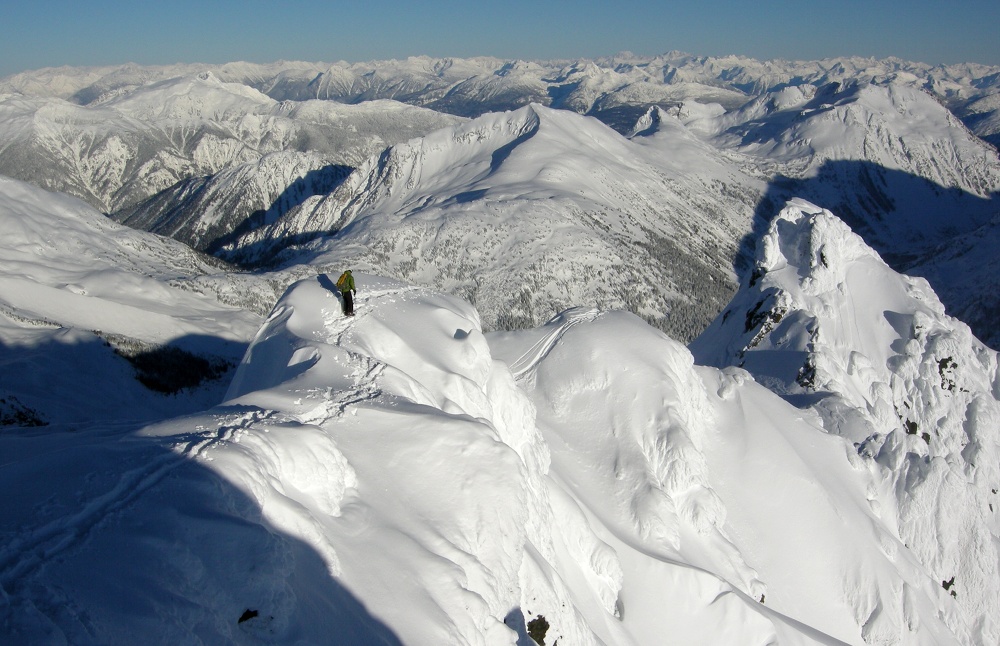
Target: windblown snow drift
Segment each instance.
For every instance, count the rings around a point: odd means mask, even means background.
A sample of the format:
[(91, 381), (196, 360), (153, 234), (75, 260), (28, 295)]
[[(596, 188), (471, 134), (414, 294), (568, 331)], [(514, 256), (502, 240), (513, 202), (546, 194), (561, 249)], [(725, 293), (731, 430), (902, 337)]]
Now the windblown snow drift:
[[(888, 644), (993, 644), (997, 638), (996, 516), (988, 492), (996, 488), (998, 359), (943, 313), (926, 284), (897, 277), (841, 223), (798, 202), (777, 220), (758, 257), (760, 270), (707, 335), (724, 341), (731, 320), (748, 329), (720, 348), (740, 348), (744, 369), (720, 353), (719, 368), (697, 366), (690, 351), (630, 313), (572, 308), (538, 329), (483, 335), (477, 310), (455, 297), (378, 276), (358, 274), (358, 316), (345, 319), (329, 275), (297, 282), (280, 300), (250, 345), (223, 404), (208, 411), (124, 433), (4, 435), (3, 485), (18, 494), (4, 511), (0, 574), (4, 639), (13, 643), (370, 643), (529, 644), (532, 637), (559, 644)], [(776, 387), (792, 360), (813, 365), (812, 386)], [(918, 435), (881, 413), (906, 392)], [(864, 305), (851, 305), (842, 272), (871, 284)], [(953, 545), (964, 527), (978, 542)], [(940, 349), (958, 365), (930, 363)]]

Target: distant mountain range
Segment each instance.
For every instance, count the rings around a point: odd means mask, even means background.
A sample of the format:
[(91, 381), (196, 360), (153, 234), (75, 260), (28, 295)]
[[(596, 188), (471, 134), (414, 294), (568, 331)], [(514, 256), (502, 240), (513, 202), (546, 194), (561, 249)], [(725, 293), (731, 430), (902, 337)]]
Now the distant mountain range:
[[(1000, 214), (1000, 159), (994, 146), (999, 69), (856, 59), (798, 63), (671, 55), (560, 62), (414, 59), (361, 65), (297, 63), (41, 70), (0, 79), (0, 485), (14, 493), (0, 511), (0, 634), (4, 643), (321, 643), (334, 637), (351, 643), (572, 644), (647, 646), (668, 636), (686, 644), (992, 646), (1000, 641), (1000, 362)], [(344, 317), (334, 280), (347, 266), (356, 270), (357, 317)]]
[[(479, 301), (487, 328), (537, 324), (587, 293), (595, 303), (629, 308), (683, 340), (695, 336), (730, 296), (763, 225), (792, 196), (833, 208), (898, 270), (928, 277), (951, 312), (962, 317), (989, 343), (1000, 344), (993, 322), (1000, 307), (993, 263), (967, 259), (987, 257), (1000, 188), (995, 126), (1000, 68), (975, 65), (931, 66), (903, 61), (854, 58), (806, 62), (700, 57), (674, 52), (654, 58), (623, 54), (596, 60), (552, 61), (417, 58), (361, 64), (279, 63), (37, 70), (0, 79), (0, 173), (81, 197), (120, 222), (176, 238), (197, 249), (249, 266), (293, 266), (320, 257), (431, 284)], [(467, 244), (466, 228), (498, 226), (508, 241), (539, 236), (539, 221), (519, 216), (542, 208), (580, 233), (606, 247), (581, 269), (582, 255), (553, 244), (539, 245), (537, 255), (482, 249), (486, 236)], [(528, 165), (502, 162), (510, 156), (531, 158), (537, 176), (510, 171)], [(509, 276), (532, 275), (526, 293), (509, 287)], [(599, 263), (619, 278), (605, 282), (588, 277)], [(594, 117), (592, 123), (565, 120), (553, 107)], [(535, 179), (559, 199), (539, 200)], [(431, 269), (430, 257), (449, 258), (448, 267)], [(961, 241), (967, 252), (956, 255), (949, 240)], [(442, 223), (440, 233), (428, 229), (427, 219)], [(506, 118), (518, 132), (497, 125)]]
[(686, 100), (717, 102), (732, 110), (753, 97), (794, 86), (820, 86), (848, 81), (883, 83), (894, 80), (926, 90), (970, 124), (979, 136), (996, 141), (1000, 68), (980, 64), (930, 65), (899, 60), (852, 57), (810, 61), (758, 60), (741, 56), (707, 57), (672, 51), (652, 58), (625, 53), (594, 59), (530, 61), (482, 57), (461, 59), (421, 57), (361, 63), (280, 62), (271, 64), (231, 63), (223, 65), (121, 66), (97, 68), (53, 68), (21, 73), (0, 79), (0, 92), (63, 99), (79, 105), (99, 105), (159, 81), (210, 72), (223, 82), (249, 86), (277, 101), (326, 100), (349, 104), (388, 99), (467, 117), (516, 108), (534, 102), (587, 114), (618, 125), (624, 133), (650, 105), (675, 105)]
[(128, 208), (179, 183), (211, 175), (244, 164), (252, 164), (268, 153), (309, 153), (303, 161), (292, 161), (292, 165), (355, 165), (389, 145), (462, 120), (455, 117), (394, 102), (376, 101), (359, 108), (328, 101), (278, 102), (243, 84), (224, 82), (208, 71), (119, 91), (101, 101), (81, 105), (57, 96), (8, 94), (0, 92), (0, 174), (28, 181), (47, 189), (74, 194), (106, 213)]

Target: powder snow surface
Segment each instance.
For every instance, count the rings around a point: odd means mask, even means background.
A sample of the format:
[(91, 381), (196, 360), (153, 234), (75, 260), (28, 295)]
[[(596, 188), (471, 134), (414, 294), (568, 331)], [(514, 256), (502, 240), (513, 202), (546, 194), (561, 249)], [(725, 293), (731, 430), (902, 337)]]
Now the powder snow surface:
[[(344, 317), (330, 274), (297, 282), (282, 297), (254, 338), (220, 406), (141, 428), (107, 425), (79, 432), (58, 429), (4, 433), (0, 481), (11, 495), (0, 516), (0, 610), (5, 643), (176, 643), (531, 644), (527, 629), (545, 618), (549, 644), (918, 644), (989, 643), (996, 630), (989, 616), (955, 608), (964, 603), (991, 603), (957, 569), (957, 598), (941, 587), (941, 569), (911, 542), (903, 502), (907, 485), (890, 474), (916, 477), (918, 455), (909, 469), (894, 471), (892, 461), (859, 450), (848, 431), (830, 432), (820, 411), (792, 406), (739, 367), (697, 367), (690, 351), (629, 313), (573, 308), (535, 330), (483, 335), (477, 310), (460, 298), (358, 272), (357, 317)], [(787, 218), (793, 249), (776, 236), (779, 249), (802, 251), (810, 229)], [(766, 246), (762, 262), (778, 273), (782, 262)], [(990, 415), (994, 403), (970, 404), (969, 415)], [(995, 424), (979, 428), (981, 446), (996, 432)], [(996, 397), (996, 379), (983, 396)]]
[(0, 425), (12, 401), (34, 412), (45, 423), (79, 425), (98, 419), (159, 419), (209, 407), (219, 400), (224, 388), (205, 388), (168, 397), (148, 391), (135, 380), (131, 366), (110, 347), (108, 339), (125, 349), (145, 350), (166, 345), (236, 364), (261, 320), (247, 305), (265, 291), (263, 280), (247, 287), (244, 279), (222, 272), (218, 263), (175, 241), (118, 225), (78, 199), (50, 193), (30, 185), (0, 176), (0, 401)]

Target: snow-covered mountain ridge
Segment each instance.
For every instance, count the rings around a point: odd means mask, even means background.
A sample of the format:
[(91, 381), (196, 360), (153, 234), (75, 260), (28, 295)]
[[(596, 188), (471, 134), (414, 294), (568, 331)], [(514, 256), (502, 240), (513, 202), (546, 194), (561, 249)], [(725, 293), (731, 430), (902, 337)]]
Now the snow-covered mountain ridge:
[(717, 366), (738, 365), (793, 403), (816, 413), (827, 431), (849, 440), (877, 475), (880, 490), (892, 494), (887, 501), (905, 545), (960, 602), (942, 616), (964, 643), (991, 643), (1000, 636), (994, 617), (1000, 616), (1000, 598), (997, 547), (1000, 507), (1000, 374), (996, 353), (982, 345), (964, 324), (945, 315), (943, 306), (925, 281), (895, 274), (847, 227), (827, 211), (803, 201), (795, 201), (776, 218), (761, 243), (754, 272), (730, 306), (691, 347), (698, 361)]
[(389, 101), (375, 101), (358, 107), (318, 101), (278, 102), (243, 84), (223, 82), (208, 72), (197, 75), (173, 78), (146, 85), (96, 105), (78, 105), (58, 98), (0, 94), (0, 173), (47, 189), (74, 194), (106, 213), (129, 207), (178, 183), (258, 161), (265, 154), (277, 152), (313, 153), (294, 163), (314, 171), (329, 165), (353, 165), (391, 144), (460, 121), (454, 117)]
[[(817, 61), (761, 61), (737, 57), (699, 57), (673, 52), (654, 58), (626, 54), (595, 60), (559, 61), (508, 61), (494, 58), (436, 59), (425, 57), (366, 63), (231, 63), (224, 65), (125, 66), (104, 68), (55, 68), (24, 72), (0, 80), (0, 98), (5, 110), (0, 123), (16, 120), (28, 126), (2, 133), (11, 145), (0, 151), (0, 173), (82, 197), (104, 212), (120, 209), (189, 177), (212, 173), (278, 150), (314, 151), (331, 156), (331, 163), (353, 165), (383, 147), (447, 124), (442, 116), (390, 107), (387, 99), (464, 117), (515, 109), (533, 102), (595, 116), (625, 133), (650, 106), (670, 107), (686, 102), (717, 103), (734, 110), (755, 97), (779, 91), (847, 83), (890, 84), (923, 89), (944, 103), (981, 137), (993, 142), (1000, 74), (996, 68), (979, 65), (931, 66), (892, 59), (882, 60), (852, 58)], [(109, 158), (116, 152), (131, 162)]]
[[(446, 116), (385, 102), (386, 96), (427, 106), (438, 100), (464, 103), (461, 111), (443, 104), (433, 107), (473, 115), (531, 101), (593, 114), (634, 137), (637, 122), (665, 107), (710, 146), (702, 149), (713, 161), (767, 183), (752, 221), (741, 213), (756, 189), (727, 194), (733, 181), (686, 192), (686, 200), (723, 207), (725, 222), (756, 222), (738, 234), (745, 254), (762, 225), (786, 200), (798, 195), (837, 211), (899, 270), (929, 277), (950, 311), (963, 317), (989, 344), (998, 344), (992, 313), (1000, 307), (985, 263), (951, 259), (943, 271), (942, 256), (952, 256), (948, 239), (969, 241), (997, 212), (1000, 160), (957, 119), (962, 102), (976, 105), (976, 119), (985, 124), (996, 77), (989, 68), (971, 65), (936, 68), (895, 60), (856, 59), (815, 62), (761, 62), (735, 57), (714, 59), (671, 53), (653, 59), (624, 55), (593, 61), (540, 62), (419, 58), (362, 65), (290, 63), (267, 65), (128, 67), (102, 71), (80, 70), (79, 84), (72, 81), (73, 69), (46, 70), (8, 78), (11, 144), (0, 152), (0, 170), (51, 189), (70, 191), (129, 224), (173, 236), (199, 249), (215, 251), (336, 186), (348, 166), (368, 165), (389, 144), (434, 131)], [(693, 166), (696, 156), (661, 148), (655, 164), (673, 174)], [(82, 111), (68, 128), (15, 128), (16, 123), (46, 124), (37, 114), (60, 114), (66, 109)], [(720, 249), (707, 254), (712, 263), (741, 266), (724, 235)], [(665, 307), (636, 304), (632, 309), (646, 316), (663, 316)], [(85, 105), (29, 97), (31, 93), (58, 94)], [(690, 321), (668, 328), (686, 338), (695, 333)], [(371, 270), (410, 279), (406, 273), (371, 264)], [(531, 319), (536, 324), (562, 308), (558, 305)], [(981, 240), (969, 257), (989, 255)], [(293, 89), (306, 78), (314, 95)], [(54, 101), (61, 105), (36, 110), (37, 102)], [(305, 228), (298, 241), (321, 233)], [(362, 101), (357, 106), (338, 105), (339, 100)], [(568, 130), (565, 148), (578, 133)], [(43, 151), (30, 141), (48, 141)], [(478, 263), (473, 270), (497, 271)]]
[(682, 126), (660, 128), (630, 142), (599, 122), (570, 112), (532, 105), (513, 112), (493, 114), (391, 148), (358, 168), (330, 194), (310, 197), (274, 223), (249, 232), (218, 252), (219, 257), (249, 265), (278, 261), (290, 271), (303, 264), (313, 268), (354, 266), (416, 283), (434, 285), (475, 303), (488, 329), (532, 327), (579, 303), (627, 308), (682, 339), (694, 337), (730, 297), (736, 280), (732, 265), (764, 185), (733, 168), (726, 158), (688, 134)]
[[(74, 90), (85, 107), (56, 98), (44, 124), (80, 108), (64, 138), (91, 185), (121, 196), (139, 138), (100, 138), (120, 127), (198, 140), (196, 123), (225, 144), (178, 153), (225, 164), (210, 176), (185, 177), (127, 215), (257, 270), (245, 274), (166, 238), (118, 226), (78, 200), (1, 178), (0, 199), (0, 483), (12, 494), (0, 513), (0, 634), (4, 643), (323, 643), (333, 635), (350, 643), (655, 644), (665, 639), (706, 644), (995, 644), (1000, 642), (1000, 370), (997, 355), (950, 314), (965, 311), (984, 339), (996, 338), (998, 159), (898, 61), (833, 65), (811, 83), (779, 79), (757, 98), (753, 78), (782, 79), (787, 68), (735, 58), (710, 60), (670, 54), (670, 82), (640, 76), (657, 67), (637, 57), (565, 65), (539, 83), (544, 64), (513, 61), (483, 75), (491, 61), (401, 60), (359, 82), (332, 65), (314, 88), (420, 100), (421, 74), (466, 79), (437, 97), (442, 106), (485, 95), (497, 106), (542, 92), (544, 99), (466, 121), (389, 101), (365, 107), (450, 121), (358, 158), (353, 173), (312, 148), (238, 153), (271, 136), (292, 141), (275, 114), (306, 110), (325, 142), (358, 125), (331, 118), (326, 101), (276, 101), (270, 93), (296, 90), (299, 72), (271, 78), (254, 66), (232, 65), (228, 72), (255, 74), (253, 88), (209, 69), (183, 75), (132, 67)], [(187, 362), (219, 357), (210, 381), (174, 382), (166, 394), (149, 386), (147, 362), (163, 349), (184, 349)], [(954, 111), (991, 81), (970, 65), (936, 91)], [(343, 318), (333, 281), (345, 266), (356, 267), (359, 315)], [(29, 120), (31, 98), (17, 92), (2, 96), (14, 131)], [(654, 97), (624, 136), (590, 116), (632, 115)], [(732, 77), (743, 89), (697, 76), (708, 68)], [(688, 350), (682, 344), (718, 312), (718, 318)], [(226, 362), (240, 362), (230, 384), (218, 380)], [(900, 276), (881, 259), (929, 277)], [(742, 257), (748, 270), (732, 302)]]
[[(483, 335), (479, 315), (469, 303), (427, 288), (358, 272), (358, 316), (343, 318), (331, 275), (312, 276), (289, 289), (257, 332), (220, 407), (101, 439), (64, 434), (0, 437), (21, 459), (0, 468), (5, 485), (27, 472), (50, 471), (75, 453), (77, 474), (101, 465), (101, 474), (39, 486), (30, 478), (4, 516), (0, 564), (5, 636), (15, 643), (42, 640), (175, 643), (323, 642), (333, 633), (355, 643), (532, 644), (653, 644), (668, 635), (688, 644), (995, 644), (997, 518), (982, 497), (997, 478), (997, 355), (976, 343), (963, 325), (944, 316), (926, 284), (894, 274), (840, 222), (799, 201), (778, 219), (761, 248), (758, 277), (737, 296), (715, 332), (722, 341), (727, 324), (772, 320), (762, 307), (741, 313), (764, 290), (787, 289), (789, 309), (770, 338), (742, 354), (765, 366), (764, 350), (816, 332), (817, 396), (850, 399), (881, 367), (833, 372), (834, 350), (856, 346), (858, 354), (946, 350), (959, 366), (944, 368), (956, 385), (949, 391), (939, 372), (911, 371), (905, 360), (886, 367), (910, 380), (900, 392), (969, 402), (964, 429), (976, 446), (941, 440), (958, 429), (946, 421), (929, 444), (900, 426), (879, 443), (852, 440), (871, 431), (863, 410), (832, 427), (825, 415), (794, 407), (756, 382), (746, 369), (698, 367), (690, 351), (628, 313), (573, 308), (537, 329)], [(868, 337), (853, 337), (852, 307), (887, 320)], [(856, 273), (869, 281), (868, 299), (858, 304), (836, 286)], [(932, 429), (940, 410), (913, 399), (912, 421)], [(922, 336), (899, 345), (894, 331), (909, 314)], [(792, 310), (810, 295), (821, 305), (813, 322)]]
[[(674, 275), (692, 254), (696, 264), (743, 267), (741, 255), (754, 241), (755, 229), (784, 201), (798, 194), (840, 208), (853, 226), (900, 269), (931, 276), (951, 312), (968, 314), (980, 337), (995, 345), (997, 332), (988, 313), (1000, 306), (987, 274), (971, 286), (964, 276), (928, 270), (948, 238), (967, 236), (993, 220), (1000, 201), (1000, 161), (993, 149), (974, 138), (957, 120), (922, 91), (893, 85), (785, 90), (728, 113), (690, 102), (670, 112), (655, 107), (640, 120), (627, 141), (564, 112), (533, 106), (503, 116), (485, 115), (466, 125), (392, 148), (361, 166), (331, 194), (308, 199), (270, 227), (260, 228), (231, 243), (220, 256), (246, 263), (268, 263), (280, 249), (285, 262), (311, 262), (320, 247), (327, 252), (348, 241), (339, 259), (408, 280), (427, 281), (468, 298), (510, 289), (471, 276), (496, 271), (503, 260), (483, 247), (489, 240), (469, 241), (465, 232), (474, 213), (494, 213), (480, 226), (500, 229), (503, 240), (519, 240), (538, 222), (524, 216), (541, 208), (561, 212), (561, 221), (575, 221), (581, 212), (594, 222), (590, 234), (612, 225), (610, 213), (643, 214), (621, 244), (642, 246), (635, 258), (654, 257), (639, 264), (670, 264)], [(677, 278), (634, 278), (624, 282), (675, 293), (727, 299), (724, 276), (712, 272), (679, 287)], [(545, 269), (557, 281), (571, 275), (569, 293), (595, 291), (585, 280), (592, 269)], [(663, 316), (668, 309), (643, 295), (638, 301), (619, 293), (616, 300), (643, 316)], [(442, 233), (453, 227), (462, 232), (465, 263), (460, 270), (448, 270), (455, 260)], [(565, 297), (550, 305), (536, 302), (532, 326), (577, 301)], [(666, 320), (663, 327), (680, 338), (691, 338), (692, 323)], [(664, 222), (683, 235), (684, 244), (663, 250)], [(542, 136), (520, 117), (528, 110), (546, 117)], [(442, 221), (445, 228), (428, 230), (424, 220), (396, 219), (406, 213)], [(600, 252), (617, 274), (635, 276), (635, 267), (620, 268), (609, 252)], [(478, 300), (489, 328), (497, 324), (494, 306)], [(446, 254), (445, 266), (430, 270), (428, 258)], [(295, 243), (318, 237), (300, 257)], [(582, 256), (553, 249), (568, 264)], [(981, 238), (971, 246), (988, 254), (988, 238)], [(500, 310), (523, 310), (508, 297)], [(501, 136), (500, 119), (517, 125)], [(988, 274), (988, 262), (970, 270)], [(409, 261), (418, 249), (422, 260)]]
[(112, 419), (149, 419), (202, 408), (220, 397), (217, 379), (206, 388), (195, 389), (207, 375), (218, 378), (227, 365), (235, 364), (276, 296), (266, 276), (250, 277), (233, 274), (217, 259), (194, 252), (176, 241), (118, 225), (75, 198), (53, 194), (14, 180), (0, 177), (0, 315), (0, 424), (9, 424), (8, 412), (18, 410), (34, 423), (82, 425)]

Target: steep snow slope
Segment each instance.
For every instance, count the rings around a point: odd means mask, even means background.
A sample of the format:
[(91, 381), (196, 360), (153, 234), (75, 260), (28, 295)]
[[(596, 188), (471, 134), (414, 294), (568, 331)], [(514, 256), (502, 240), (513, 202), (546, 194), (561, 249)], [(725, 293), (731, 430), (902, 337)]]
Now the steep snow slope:
[[(538, 425), (552, 452), (552, 475), (619, 555), (625, 574), (620, 596), (625, 624), (637, 620), (636, 643), (656, 643), (666, 633), (685, 643), (716, 643), (705, 634), (705, 625), (726, 626), (732, 619), (720, 594), (721, 616), (712, 617), (687, 605), (684, 598), (701, 598), (697, 590), (686, 589), (680, 574), (637, 558), (621, 545), (721, 575), (730, 585), (773, 609), (848, 643), (959, 643), (936, 618), (937, 606), (947, 606), (947, 595), (902, 546), (891, 524), (880, 519), (869, 500), (876, 481), (842, 438), (824, 435), (814, 421), (774, 400), (743, 371), (694, 369), (691, 356), (679, 345), (620, 315), (607, 314), (588, 324), (570, 318), (552, 322), (547, 338), (499, 335), (492, 343), (498, 355), (508, 359), (538, 408)], [(750, 620), (747, 627), (720, 643), (757, 643)], [(778, 644), (795, 640), (775, 623)], [(621, 501), (609, 510), (607, 500)]]
[(225, 241), (253, 228), (273, 222), (309, 197), (330, 192), (350, 173), (351, 167), (330, 164), (325, 156), (314, 153), (281, 152), (268, 154), (253, 162), (229, 168), (214, 175), (184, 180), (140, 203), (112, 214), (113, 219), (131, 227), (171, 237), (199, 250), (211, 253)]
[(719, 115), (691, 109), (681, 118), (692, 131), (709, 137), (713, 144), (748, 154), (745, 169), (771, 178), (767, 196), (757, 211), (769, 219), (787, 199), (798, 196), (835, 211), (898, 271), (927, 276), (952, 314), (965, 317), (979, 337), (995, 346), (1000, 342), (1000, 331), (986, 313), (1000, 308), (1000, 299), (981, 265), (968, 274), (931, 269), (943, 257), (954, 257), (953, 249), (963, 248), (970, 259), (993, 256), (990, 240), (971, 233), (989, 224), (1000, 210), (1000, 161), (996, 149), (975, 138), (953, 115), (923, 91), (896, 82), (886, 86), (860, 85), (786, 88), (780, 92), (759, 97), (739, 111)]
[(730, 297), (734, 281), (732, 264), (763, 186), (737, 171), (677, 125), (630, 142), (596, 120), (535, 105), (513, 112), (486, 116), (392, 148), (360, 167), (330, 195), (310, 198), (274, 224), (254, 230), (218, 252), (221, 257), (241, 263), (282, 262), (332, 268), (350, 265), (445, 289), (476, 304), (488, 328), (531, 327), (569, 306), (585, 303), (629, 309), (684, 339), (699, 332)]
[[(210, 391), (194, 397), (159, 395), (140, 385), (128, 356), (141, 376), (153, 376), (170, 366), (156, 366), (174, 356), (176, 370), (213, 374), (227, 363), (235, 363), (260, 320), (249, 308), (267, 306), (274, 297), (265, 295), (266, 281), (225, 275), (217, 260), (197, 254), (178, 242), (119, 226), (76, 199), (48, 193), (15, 180), (0, 178), (0, 323), (1, 364), (0, 396), (9, 406), (0, 405), (2, 424), (9, 424), (10, 409), (33, 410), (32, 422), (72, 423), (118, 416), (147, 419), (209, 404), (222, 393)], [(165, 344), (175, 349), (173, 354), (162, 355)], [(175, 376), (189, 378), (208, 375), (187, 373)], [(177, 355), (181, 349), (195, 356)]]
[(941, 616), (962, 643), (991, 644), (1000, 639), (1000, 578), (997, 547), (1000, 523), (1000, 380), (996, 353), (975, 339), (966, 325), (948, 316), (926, 281), (897, 275), (835, 216), (804, 201), (792, 201), (772, 224), (759, 246), (755, 271), (727, 309), (691, 347), (698, 360), (715, 366), (738, 365), (754, 374), (756, 379), (818, 417), (828, 432), (848, 439), (875, 480), (870, 494), (874, 511), (897, 530), (908, 551), (954, 598), (940, 607)]
[[(951, 598), (919, 565), (871, 505), (874, 476), (843, 439), (829, 434), (739, 370), (695, 369), (689, 351), (628, 313), (573, 309), (540, 329), (483, 336), (476, 311), (466, 302), (422, 288), (359, 273), (358, 316), (345, 319), (328, 274), (304, 280), (285, 293), (255, 337), (221, 406), (130, 432), (108, 427), (96, 433), (0, 434), (4, 454), (17, 458), (0, 465), (0, 482), (21, 492), (0, 514), (3, 638), (16, 643), (47, 641), (118, 643), (324, 643), (333, 635), (351, 643), (527, 644), (545, 622), (545, 643), (640, 645), (670, 639), (699, 644), (862, 644), (863, 635), (903, 644), (959, 644), (936, 614)], [(66, 473), (41, 483), (40, 473)]]
[(52, 190), (75, 194), (105, 213), (132, 205), (185, 179), (212, 174), (237, 165), (256, 162), (263, 154), (282, 151), (313, 151), (326, 158), (326, 164), (355, 164), (390, 144), (457, 122), (457, 118), (386, 101), (357, 106), (345, 106), (328, 102), (279, 103), (244, 84), (224, 83), (207, 71), (199, 75), (175, 78), (136, 88), (121, 96), (92, 106), (81, 106), (57, 99), (0, 94), (0, 173)]
[(894, 82), (886, 86), (862, 85), (787, 88), (779, 93), (761, 96), (738, 111), (688, 124), (695, 130), (719, 132), (713, 143), (749, 154), (785, 176), (788, 187), (776, 186), (774, 199), (787, 192), (806, 191), (808, 197), (835, 207), (876, 246), (903, 254), (921, 249), (951, 232), (966, 232), (988, 221), (996, 209), (995, 197), (1000, 189), (1000, 162), (996, 150), (977, 139), (950, 113), (925, 92)]

